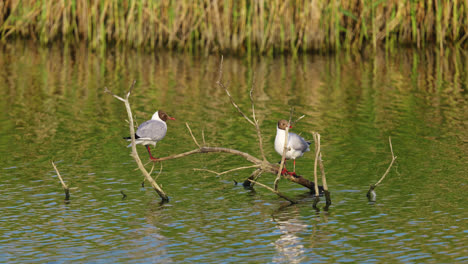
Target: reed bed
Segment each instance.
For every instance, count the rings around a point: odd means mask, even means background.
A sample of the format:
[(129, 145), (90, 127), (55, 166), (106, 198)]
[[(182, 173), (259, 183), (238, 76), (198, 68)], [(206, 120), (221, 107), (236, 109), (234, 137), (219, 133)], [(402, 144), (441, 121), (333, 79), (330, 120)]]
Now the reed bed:
[(468, 46), (468, 0), (352, 0), (348, 1), (328, 0), (257, 0), (253, 1), (241, 0), (213, 0), (177, 1), (123, 0), (119, 1), (107, 0), (94, 1), (90, 0), (64, 0), (50, 1), (28, 0), (2, 0), (0, 4), (0, 39), (5, 40), (15, 37), (24, 37), (36, 39), (45, 44), (55, 40), (72, 41), (85, 41), (93, 48), (103, 48), (110, 44), (153, 49), (159, 47), (197, 52), (214, 52), (218, 51), (240, 53), (250, 52), (267, 53), (326, 51), (344, 49), (361, 49), (382, 44), (393, 46), (400, 43), (422, 47), (430, 43), (435, 43), (442, 47), (448, 44), (462, 46)]

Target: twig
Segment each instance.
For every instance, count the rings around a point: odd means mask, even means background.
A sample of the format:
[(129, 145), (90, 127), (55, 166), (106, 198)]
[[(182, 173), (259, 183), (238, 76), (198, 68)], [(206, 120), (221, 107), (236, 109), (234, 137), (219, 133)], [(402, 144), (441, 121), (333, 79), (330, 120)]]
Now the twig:
[(65, 184), (56, 166), (53, 161), (51, 162), (56, 172), (58, 177), (60, 180), (60, 181), (65, 193), (65, 201), (68, 201), (70, 197), (69, 191), (69, 187)]
[(293, 125), (294, 125), (306, 116), (304, 115), (302, 115), (302, 116), (298, 118), (294, 121), (290, 124)]
[(298, 203), (296, 201), (291, 199), (285, 195), (274, 189), (259, 182), (249, 179), (247, 179), (251, 182), (259, 185), (267, 189), (276, 194), (280, 197), (288, 201), (293, 204), (294, 204)]
[(266, 157), (264, 153), (263, 142), (263, 141), (259, 125), (258, 120), (256, 117), (254, 99), (253, 100), (253, 95), (255, 80), (255, 74), (253, 77), (251, 89), (249, 95), (250, 93), (250, 97), (252, 109), (252, 118), (255, 124), (255, 126), (259, 143), (259, 146), (262, 157), (263, 160), (266, 161)]
[(389, 142), (392, 158), (392, 160), (384, 174), (376, 184), (371, 184), (369, 189), (367, 193), (367, 197), (372, 201), (375, 201), (376, 197), (375, 191), (374, 190), (382, 181), (387, 175), (389, 172), (392, 166), (397, 158), (397, 156), (394, 156), (393, 148), (392, 145), (391, 138), (389, 135)]
[(163, 170), (163, 164), (164, 163), (160, 162), (160, 169), (158, 173), (155, 177), (155, 179), (154, 177), (155, 181), (158, 179), (161, 174)]
[(204, 131), (202, 128), (202, 138), (203, 146), (206, 146), (205, 138)]
[(320, 152), (320, 134), (314, 132), (313, 136), (315, 143), (315, 152), (316, 152), (314, 164), (314, 174), (315, 192), (317, 198), (319, 196), (318, 185), (317, 168)]
[(201, 169), (195, 168), (192, 170), (199, 171), (205, 171), (210, 172), (216, 174), (218, 175), (216, 176), (221, 176), (221, 175), (229, 173), (234, 171), (253, 168), (258, 168), (261, 166), (259, 165), (250, 165), (252, 166), (248, 166), (240, 167), (236, 168), (221, 172), (211, 171), (213, 170)]
[(394, 162), (397, 158), (398, 157), (394, 156), (393, 148), (392, 146), (391, 137), (389, 137), (389, 142), (392, 158), (392, 160), (389, 166), (384, 174), (381, 178), (374, 186), (377, 187), (387, 175), (389, 172)]
[(223, 83), (222, 81), (223, 69), (223, 57), (222, 55), (219, 69), (219, 74), (217, 82), (216, 81), (217, 85), (224, 89), (229, 98), (231, 103), (237, 110), (248, 122), (254, 126), (255, 126), (255, 123), (248, 117), (247, 117), (235, 102), (233, 99), (233, 98), (227, 88)]
[(198, 147), (198, 148), (202, 148), (201, 147), (194, 136), (190, 127), (188, 123), (186, 121), (185, 125), (186, 123), (186, 126), (188, 129), (193, 140)]

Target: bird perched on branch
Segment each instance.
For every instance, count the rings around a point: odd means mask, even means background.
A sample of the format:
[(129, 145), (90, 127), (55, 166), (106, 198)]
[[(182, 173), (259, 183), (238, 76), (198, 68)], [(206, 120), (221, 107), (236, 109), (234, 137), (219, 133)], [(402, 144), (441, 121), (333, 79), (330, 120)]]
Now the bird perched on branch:
[[(151, 160), (155, 160), (151, 153), (149, 144), (155, 147), (157, 142), (161, 141), (165, 137), (167, 130), (167, 126), (165, 121), (169, 119), (171, 120), (175, 120), (175, 118), (169, 116), (162, 110), (157, 110), (153, 115), (151, 119), (146, 121), (139, 126), (135, 134), (135, 144), (141, 144), (145, 146), (149, 154)], [(131, 137), (124, 137), (124, 138), (131, 142)], [(130, 144), (126, 147), (130, 147), (132, 144)]]
[[(288, 137), (285, 156), (285, 159), (293, 159), (294, 163), (294, 173), (295, 171), (295, 159), (301, 157), (306, 152), (310, 151), (309, 147), (310, 143), (300, 136), (292, 132), (288, 132)], [(279, 120), (277, 126), (277, 132), (275, 140), (275, 148), (276, 152), (282, 156), (285, 142), (285, 135), (287, 127), (292, 128), (287, 120)], [(283, 173), (288, 171), (284, 170)]]

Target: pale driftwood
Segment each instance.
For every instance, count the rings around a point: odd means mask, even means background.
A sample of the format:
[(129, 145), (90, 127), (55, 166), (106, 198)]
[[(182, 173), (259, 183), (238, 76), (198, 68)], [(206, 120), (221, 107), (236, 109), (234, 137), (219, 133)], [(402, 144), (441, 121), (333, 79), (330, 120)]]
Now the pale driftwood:
[(392, 159), (387, 169), (384, 174), (379, 180), (376, 184), (371, 184), (369, 189), (366, 195), (370, 201), (374, 202), (376, 200), (376, 196), (375, 189), (383, 180), (386, 177), (395, 161), (397, 158), (397, 156), (394, 156), (393, 148), (392, 145), (391, 138), (389, 135), (389, 142), (392, 158)]
[(168, 202), (169, 198), (160, 186), (156, 182), (151, 176), (145, 168), (140, 158), (136, 149), (135, 138), (135, 133), (133, 117), (129, 101), (129, 97), (135, 85), (136, 81), (134, 81), (124, 99), (123, 98), (112, 93), (109, 89), (105, 88), (105, 92), (110, 94), (117, 99), (124, 102), (127, 111), (129, 122), (129, 128), (132, 145), (132, 153), (131, 155), (134, 159), (143, 175), (144, 175), (146, 180), (150, 183), (153, 188), (163, 201), (161, 202)]
[(68, 201), (70, 197), (69, 188), (65, 183), (62, 178), (59, 172), (59, 171), (53, 161), (51, 162), (57, 174), (58, 178), (59, 178), (63, 189), (65, 193), (65, 201)]

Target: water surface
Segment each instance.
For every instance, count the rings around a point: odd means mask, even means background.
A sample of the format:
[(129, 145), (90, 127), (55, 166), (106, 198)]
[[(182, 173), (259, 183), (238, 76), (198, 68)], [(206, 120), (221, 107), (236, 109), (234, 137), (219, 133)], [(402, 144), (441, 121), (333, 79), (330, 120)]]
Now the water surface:
[[(273, 149), (276, 121), (288, 118), (290, 108), (294, 106), (295, 116), (306, 115), (293, 130), (311, 140), (313, 130), (322, 134), (322, 150), (333, 203), (329, 211), (316, 212), (312, 207), (312, 198), (304, 187), (282, 180), (280, 190), (300, 202), (293, 206), (259, 186), (248, 191), (233, 181), (242, 182), (252, 171), (246, 170), (220, 176), (192, 169), (197, 168), (221, 171), (250, 164), (241, 158), (225, 154), (201, 154), (165, 162), (158, 180), (170, 197), (171, 202), (160, 206), (159, 199), (150, 187), (141, 188), (142, 176), (136, 167), (122, 138), (129, 134), (124, 104), (102, 91), (107, 87), (117, 94), (124, 94), (134, 79), (137, 83), (130, 100), (138, 123), (150, 118), (157, 109), (163, 109), (178, 120), (168, 122), (168, 135), (157, 146), (156, 155), (160, 157), (196, 148), (185, 126), (188, 122), (200, 142), (203, 130), (207, 145), (234, 148), (260, 157), (255, 130), (233, 108), (223, 90), (217, 87), (219, 56), (201, 57), (175, 53), (151, 53), (111, 50), (104, 54), (96, 54), (83, 47), (39, 47), (27, 42), (13, 42), (0, 45), (0, 187), (2, 191), (0, 226), (0, 263), (48, 262), (139, 263), (191, 262), (314, 263), (358, 262), (363, 263), (459, 263), (468, 261), (467, 188), (467, 112), (468, 58), (463, 51), (403, 50), (393, 55), (380, 50), (375, 56), (368, 54), (305, 55), (296, 59), (287, 57), (247, 59), (224, 57), (224, 81), (245, 113), (250, 109), (249, 91), (253, 83), (257, 114), (260, 120), (267, 159), (274, 163), (280, 159)], [(398, 159), (387, 177), (377, 189), (377, 203), (368, 203), (366, 196), (368, 187), (382, 176), (391, 160), (388, 139), (390, 135)], [(309, 179), (313, 178), (314, 153), (310, 152), (297, 161), (297, 171)], [(72, 188), (70, 203), (63, 203), (64, 195), (50, 160), (55, 161), (65, 180)], [(271, 186), (275, 176), (264, 174), (259, 181)], [(148, 156), (143, 147), (138, 148), (145, 162)], [(160, 169), (157, 165), (152, 175), (157, 176)], [(121, 190), (128, 195), (122, 200)]]

